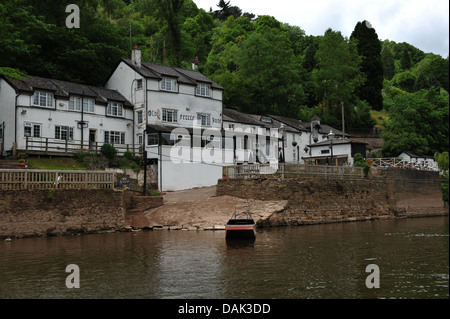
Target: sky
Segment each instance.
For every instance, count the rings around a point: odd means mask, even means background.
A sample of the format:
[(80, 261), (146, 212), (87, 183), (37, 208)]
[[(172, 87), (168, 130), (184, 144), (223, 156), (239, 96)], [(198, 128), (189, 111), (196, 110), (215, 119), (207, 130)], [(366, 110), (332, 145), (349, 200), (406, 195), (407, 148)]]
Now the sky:
[[(398, 43), (406, 42), (420, 49), (426, 53), (432, 53), (439, 54), (445, 58), (449, 55), (449, 0), (308, 0), (228, 0), (232, 6), (237, 6), (244, 12), (254, 13), (256, 15), (269, 15), (274, 17), (280, 22), (299, 27), (308, 35), (323, 35), (327, 28), (331, 28), (336, 31), (341, 31), (342, 35), (349, 37), (358, 21), (368, 20), (375, 29), (380, 40), (390, 40)], [(218, 9), (219, 0), (193, 0), (199, 8), (209, 12), (211, 7), (213, 11)]]

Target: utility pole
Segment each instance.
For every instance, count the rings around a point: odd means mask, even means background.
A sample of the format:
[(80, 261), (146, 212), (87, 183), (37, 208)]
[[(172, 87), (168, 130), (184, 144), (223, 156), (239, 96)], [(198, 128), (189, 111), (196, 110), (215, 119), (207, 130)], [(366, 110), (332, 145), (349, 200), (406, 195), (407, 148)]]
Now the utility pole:
[(345, 102), (341, 101), (341, 105), (342, 119), (342, 131), (345, 135), (345, 125), (344, 110), (344, 103)]

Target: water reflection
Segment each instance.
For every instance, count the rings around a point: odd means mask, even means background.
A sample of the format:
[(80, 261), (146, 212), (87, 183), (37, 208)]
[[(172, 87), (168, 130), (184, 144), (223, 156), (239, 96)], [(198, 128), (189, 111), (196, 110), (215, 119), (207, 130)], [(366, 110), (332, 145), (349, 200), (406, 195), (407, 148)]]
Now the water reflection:
[[(156, 231), (105, 234), (65, 237), (37, 238), (24, 239), (0, 244), (0, 298), (226, 298), (449, 298), (449, 258), (448, 217), (440, 217), (277, 228), (258, 230), (255, 240), (247, 241), (226, 241), (224, 232)], [(80, 289), (68, 289), (65, 285), (65, 267), (69, 264), (77, 264), (80, 269)], [(364, 270), (369, 263), (379, 265), (381, 288), (369, 289), (364, 285), (367, 274)]]

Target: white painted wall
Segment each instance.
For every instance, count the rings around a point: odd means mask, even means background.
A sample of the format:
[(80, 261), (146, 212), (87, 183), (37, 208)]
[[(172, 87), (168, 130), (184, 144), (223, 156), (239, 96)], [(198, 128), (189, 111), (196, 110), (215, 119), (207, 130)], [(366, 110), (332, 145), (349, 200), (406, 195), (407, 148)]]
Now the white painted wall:
[(15, 102), (16, 94), (14, 89), (4, 79), (0, 78), (0, 124), (5, 123), (3, 135), (3, 155), (5, 155), (7, 150), (11, 150), (13, 146), (14, 141), (15, 113)]

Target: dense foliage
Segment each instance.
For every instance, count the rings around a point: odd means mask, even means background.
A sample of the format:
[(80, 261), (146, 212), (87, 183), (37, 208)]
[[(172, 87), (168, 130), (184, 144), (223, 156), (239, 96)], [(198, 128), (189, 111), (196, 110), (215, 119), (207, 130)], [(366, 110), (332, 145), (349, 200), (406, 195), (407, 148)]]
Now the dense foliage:
[(448, 104), (448, 58), (422, 51), (407, 43), (396, 43), (388, 40), (380, 41), (374, 28), (365, 21), (358, 22), (349, 39), (336, 30), (324, 29), (323, 37), (307, 35), (300, 27), (283, 23), (270, 16), (259, 16), (246, 12), (224, 0), (217, 1), (218, 10), (207, 12), (197, 7), (194, 0), (80, 0), (76, 2), (80, 9), (81, 20), (79, 29), (69, 29), (65, 26), (66, 8), (73, 0), (3, 0), (0, 4), (0, 73), (17, 78), (29, 74), (98, 85), (102, 85), (122, 57), (129, 57), (131, 49), (137, 44), (142, 51), (144, 61), (160, 63), (188, 68), (195, 57), (201, 62), (199, 70), (225, 88), (224, 106), (251, 113), (266, 113), (294, 117), (308, 122), (315, 113), (327, 124), (340, 127), (344, 110), (346, 130), (371, 129), (376, 122), (371, 116), (371, 110), (386, 110), (391, 118), (385, 123), (383, 155), (396, 156), (401, 150), (431, 155), (448, 149)]

